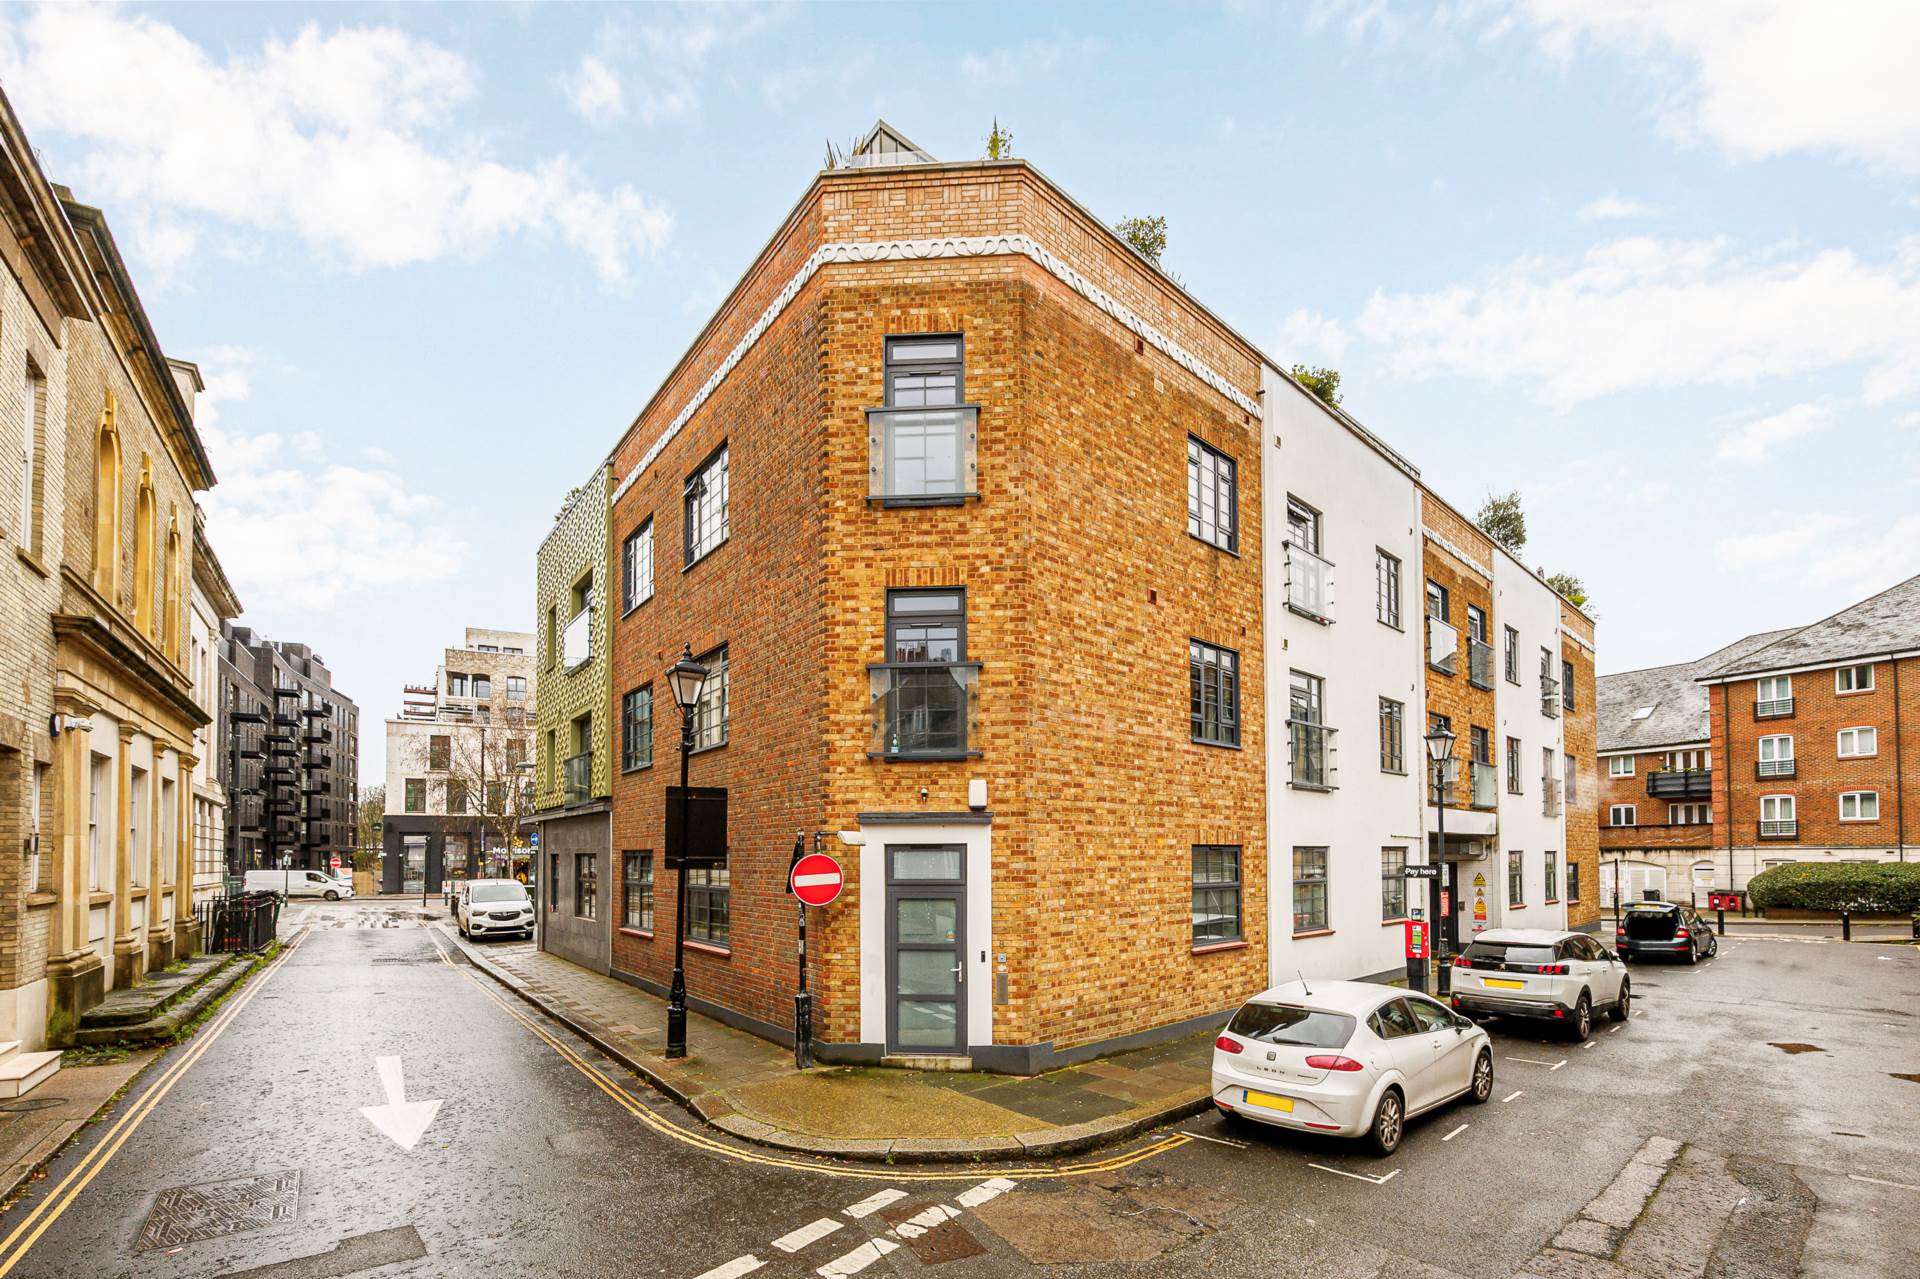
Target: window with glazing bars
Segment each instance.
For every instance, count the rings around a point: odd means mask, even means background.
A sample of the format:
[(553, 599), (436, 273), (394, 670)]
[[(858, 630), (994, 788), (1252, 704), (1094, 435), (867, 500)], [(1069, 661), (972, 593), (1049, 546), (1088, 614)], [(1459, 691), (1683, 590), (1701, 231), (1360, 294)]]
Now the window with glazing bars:
[(652, 692), (651, 685), (628, 691), (622, 698), (622, 770), (627, 771), (650, 766), (653, 757)]
[(1400, 598), (1401, 560), (1383, 550), (1376, 550), (1376, 600), (1377, 620), (1398, 629), (1401, 625), (1401, 603)]
[(684, 492), (684, 564), (689, 567), (723, 543), (728, 536), (728, 446), (724, 444), (687, 479)]
[(966, 663), (965, 593), (964, 589), (890, 590), (887, 596), (886, 655), (883, 753), (892, 756), (948, 754), (967, 751), (967, 679), (955, 669)]
[(1237, 846), (1197, 845), (1192, 848), (1192, 943), (1195, 947), (1242, 940), (1240, 850)]
[(1385, 698), (1379, 698), (1380, 767), (1383, 772), (1404, 772), (1404, 706), (1400, 702)]
[(623, 854), (623, 902), (622, 927), (649, 932), (654, 930), (654, 906), (653, 857), (650, 852), (629, 851)]
[(1328, 849), (1324, 847), (1296, 847), (1293, 851), (1293, 928), (1296, 933), (1322, 930), (1328, 928)]
[(1190, 643), (1190, 720), (1192, 741), (1229, 747), (1239, 745), (1238, 682), (1238, 653), (1193, 639)]
[(1388, 847), (1381, 850), (1382, 902), (1382, 922), (1405, 918), (1407, 914), (1407, 890), (1405, 872), (1407, 853), (1405, 847)]
[(650, 518), (624, 540), (622, 558), (622, 600), (623, 612), (631, 610), (652, 597), (653, 591), (653, 522)]
[(1237, 497), (1236, 464), (1232, 458), (1195, 437), (1188, 438), (1188, 461), (1189, 533), (1200, 540), (1229, 551), (1237, 551)]
[(586, 919), (597, 919), (597, 855), (585, 853), (575, 854), (575, 914)]
[(721, 947), (730, 946), (730, 868), (725, 865), (690, 868), (680, 872), (687, 875), (688, 938)]
[(730, 682), (728, 648), (723, 645), (696, 660), (709, 671), (694, 710), (694, 750), (723, 745), (730, 739)]

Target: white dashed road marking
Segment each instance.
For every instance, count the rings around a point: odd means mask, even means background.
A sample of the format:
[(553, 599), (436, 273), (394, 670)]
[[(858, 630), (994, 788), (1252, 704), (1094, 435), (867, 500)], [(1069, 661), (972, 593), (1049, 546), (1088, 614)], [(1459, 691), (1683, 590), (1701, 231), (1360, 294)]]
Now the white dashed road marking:
[(750, 1254), (738, 1258), (703, 1273), (696, 1279), (737, 1279), (759, 1269), (765, 1264), (756, 1257)]
[(1856, 1174), (1848, 1174), (1849, 1179), (1861, 1182), (1916, 1191), (1920, 1191), (1920, 1186), (1863, 1176)]
[(1401, 1170), (1397, 1169), (1378, 1177), (1346, 1171), (1310, 1162), (1307, 1166), (1323, 1171), (1349, 1178), (1364, 1181), (1378, 1186), (1383, 1185), (1398, 1175)]
[(1004, 1178), (993, 1178), (956, 1196), (958, 1204), (966, 1208), (974, 1208), (1014, 1188), (1016, 1183)]
[(815, 1273), (825, 1279), (840, 1279), (857, 1274), (882, 1257), (898, 1249), (898, 1243), (886, 1238), (874, 1238), (850, 1252), (818, 1268)]
[(1448, 1142), (1468, 1129), (1470, 1125), (1466, 1123), (1463, 1123), (1455, 1129), (1440, 1139), (1444, 1142)]
[(1598, 1046), (1597, 1041), (1590, 1040), (1583, 1045), (1583, 1049), (1591, 1049)]
[(907, 1192), (898, 1189), (890, 1188), (878, 1192), (858, 1202), (843, 1209), (843, 1215), (853, 1219), (861, 1219), (884, 1207), (905, 1197)]
[(1624, 1027), (1621, 1025), (1615, 1025), (1609, 1029), (1607, 1033), (1612, 1034), (1618, 1033)]
[(1564, 1058), (1549, 1067), (1549, 1073), (1556, 1071), (1568, 1063)]
[(949, 1205), (937, 1204), (896, 1225), (895, 1231), (902, 1239), (913, 1239), (961, 1215), (960, 1210)]
[(772, 1246), (788, 1253), (797, 1252), (814, 1242), (841, 1228), (842, 1223), (832, 1218), (823, 1218), (774, 1240)]
[(1553, 1066), (1555, 1063), (1540, 1060), (1509, 1056), (1507, 1059), (1511, 1061), (1547, 1066)]
[(1502, 1099), (1503, 1103), (1509, 1103), (1524, 1095), (1524, 1090), (1518, 1090)]
[(1227, 1146), (1238, 1149), (1248, 1149), (1248, 1143), (1196, 1133), (1182, 1131), (1181, 1135), (1195, 1139)]

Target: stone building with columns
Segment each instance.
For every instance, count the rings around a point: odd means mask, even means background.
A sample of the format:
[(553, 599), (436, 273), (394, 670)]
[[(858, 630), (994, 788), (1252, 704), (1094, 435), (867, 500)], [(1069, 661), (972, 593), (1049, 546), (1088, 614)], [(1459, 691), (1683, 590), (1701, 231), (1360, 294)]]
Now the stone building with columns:
[(0, 1037), (31, 1047), (64, 1036), (87, 1006), (196, 946), (192, 911), (195, 739), (210, 717), (195, 700), (188, 624), (196, 545), (194, 494), (213, 485), (213, 472), (192, 420), (196, 376), (163, 355), (103, 214), (47, 180), (11, 109), (0, 97), (0, 200), (9, 214), (0, 245), (0, 415), (0, 532), (9, 552), (0, 569), (0, 863)]

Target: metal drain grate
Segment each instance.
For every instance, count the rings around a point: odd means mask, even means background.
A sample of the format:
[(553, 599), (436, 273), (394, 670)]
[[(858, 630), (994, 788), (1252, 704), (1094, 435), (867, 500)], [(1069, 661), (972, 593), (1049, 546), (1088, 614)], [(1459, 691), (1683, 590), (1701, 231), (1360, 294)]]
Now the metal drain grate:
[(297, 1212), (301, 1174), (295, 1169), (170, 1189), (161, 1192), (140, 1233), (137, 1249), (167, 1248), (257, 1229), (293, 1219)]

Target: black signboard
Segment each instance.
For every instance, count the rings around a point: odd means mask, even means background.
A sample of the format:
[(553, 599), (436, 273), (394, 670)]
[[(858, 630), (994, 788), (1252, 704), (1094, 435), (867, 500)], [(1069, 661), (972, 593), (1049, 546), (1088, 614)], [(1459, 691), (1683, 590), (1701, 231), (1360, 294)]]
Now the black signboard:
[(1411, 864), (1404, 867), (1404, 877), (1410, 879), (1437, 879), (1439, 875), (1439, 866), (1432, 864)]
[(667, 786), (666, 791), (665, 868), (677, 869), (684, 865), (695, 867), (715, 866), (725, 862), (728, 855), (727, 820), (727, 792), (725, 788)]

